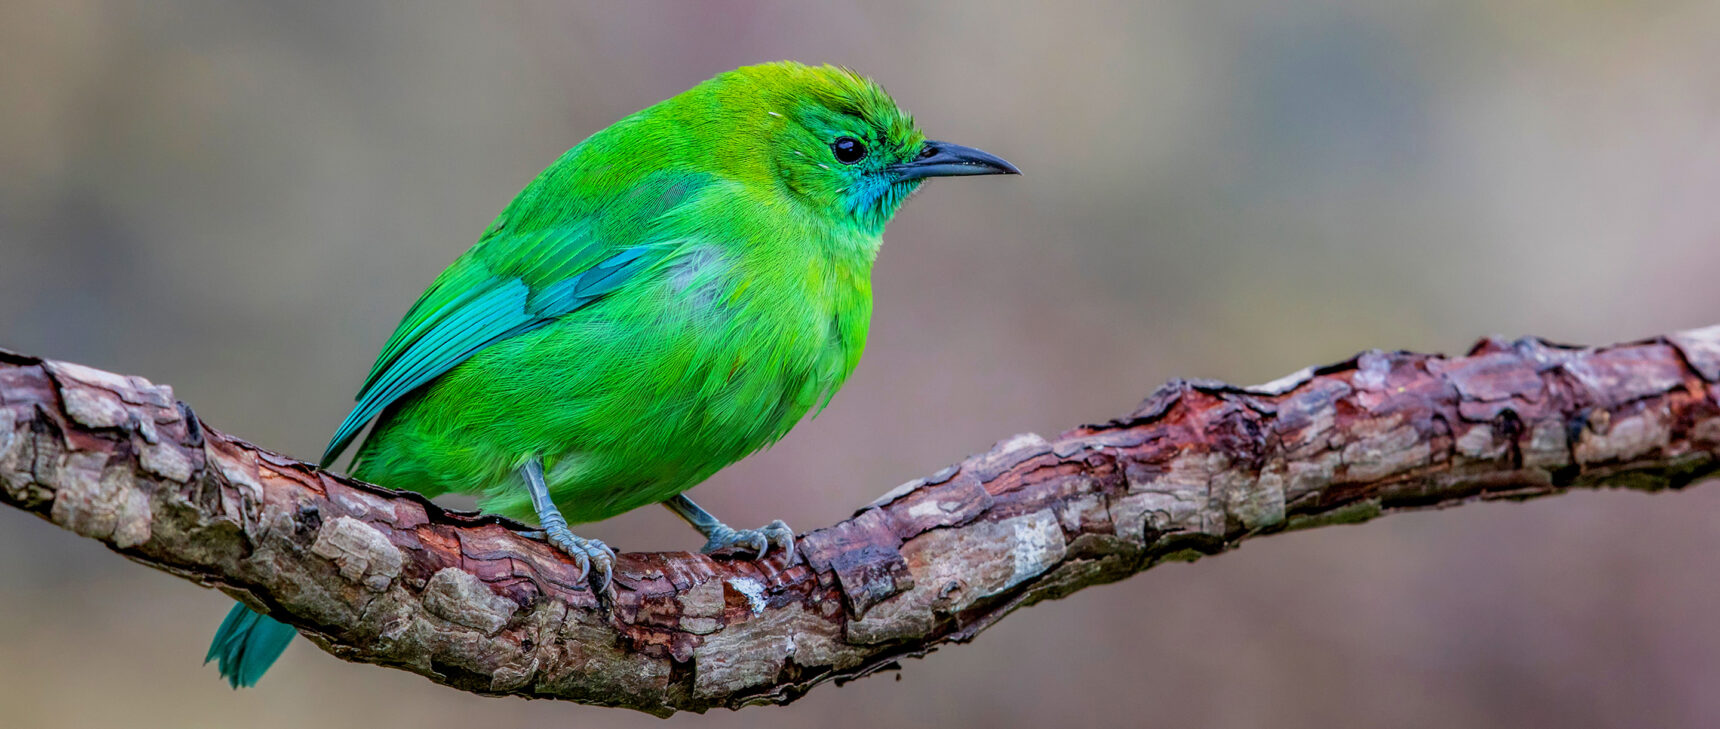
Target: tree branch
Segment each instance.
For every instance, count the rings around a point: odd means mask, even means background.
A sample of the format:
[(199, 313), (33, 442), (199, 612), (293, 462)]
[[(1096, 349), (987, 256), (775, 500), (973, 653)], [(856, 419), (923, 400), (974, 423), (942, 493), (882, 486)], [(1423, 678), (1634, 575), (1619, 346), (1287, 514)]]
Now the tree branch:
[(1368, 519), (1396, 511), (1549, 495), (1577, 487), (1679, 488), (1720, 468), (1720, 326), (1629, 344), (1586, 350), (1533, 340), (1485, 340), (1462, 358), (1376, 351), (1248, 389), (1209, 381), (1173, 381), (1121, 419), (1072, 429), (1052, 441), (1019, 434), (932, 477), (901, 485), (839, 524), (802, 535), (794, 565), (677, 553), (621, 554), (611, 603), (584, 589), (570, 562), (501, 519), (447, 511), (418, 496), (352, 481), (208, 429), (165, 386), (72, 364), (0, 352), (0, 498), (146, 564), (215, 587), (300, 628), (324, 649), (348, 660), (400, 667), (460, 689), (626, 707), (659, 714), (792, 701), (818, 683), (859, 677), (975, 635), (1018, 607), (1129, 576), (1160, 563), (1217, 553), (1257, 535)]

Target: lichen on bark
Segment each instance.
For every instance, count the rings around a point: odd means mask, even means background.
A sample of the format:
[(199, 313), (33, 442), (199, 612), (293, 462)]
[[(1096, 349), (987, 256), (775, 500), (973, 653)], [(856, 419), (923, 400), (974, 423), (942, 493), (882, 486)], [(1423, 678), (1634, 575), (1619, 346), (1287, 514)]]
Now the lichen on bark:
[(1720, 470), (1720, 325), (1612, 347), (1576, 349), (1535, 340), (1484, 340), (1464, 357), (1374, 351), (1248, 389), (1210, 381), (1173, 381), (1121, 418), (1046, 437), (1018, 434), (925, 479), (902, 484), (840, 523), (799, 536), (797, 559), (754, 562), (682, 553), (620, 554), (610, 597), (595, 596), (563, 556), (500, 518), (445, 511), (419, 496), (353, 481), (209, 429), (167, 389), (137, 378), (0, 351), (0, 499), (147, 564), (222, 590), (292, 625), (341, 658), (402, 668), (459, 689), (625, 707), (658, 714), (791, 701), (820, 683), (866, 675), (951, 642), (968, 640), (1018, 607), (1126, 577), (1161, 563), (1210, 556), (1256, 536), (1367, 520), (1396, 511), (1549, 495), (1580, 487), (1678, 488)]

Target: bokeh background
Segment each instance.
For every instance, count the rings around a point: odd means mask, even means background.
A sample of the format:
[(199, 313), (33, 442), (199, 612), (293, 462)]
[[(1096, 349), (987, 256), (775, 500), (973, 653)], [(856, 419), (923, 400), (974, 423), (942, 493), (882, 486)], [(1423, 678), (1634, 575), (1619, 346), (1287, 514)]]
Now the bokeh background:
[[(884, 490), (1020, 431), (1048, 432), (1120, 413), (1173, 375), (1257, 382), (1370, 347), (1457, 351), (1489, 332), (1598, 344), (1720, 322), (1720, 3), (1694, 0), (1564, 1), (1353, 0), (1019, 5), (993, 2), (227, 3), (8, 0), (0, 3), (0, 346), (170, 382), (214, 426), (305, 458), (318, 454), (382, 341), (419, 291), (545, 163), (592, 131), (726, 68), (780, 58), (847, 64), (880, 79), (932, 135), (982, 147), (1019, 163), (1026, 177), (933, 183), (893, 223), (877, 271), (871, 351), (826, 414), (694, 492), (730, 522), (828, 525)], [(1173, 565), (1016, 614), (977, 640), (845, 687), (823, 686), (793, 706), (675, 717), (671, 727), (1058, 726), (1338, 727), (1709, 726), (1720, 724), (1719, 487), (1674, 494), (1582, 493), (1526, 504), (1492, 504), (1275, 537), (1194, 565)], [(399, 671), (342, 663), (300, 642), (257, 689), (234, 693), (199, 661), (228, 599), (134, 564), (26, 514), (0, 509), (0, 725), (11, 727), (662, 726), (657, 719), (623, 711), (461, 694)], [(691, 549), (697, 538), (664, 511), (645, 509), (585, 531), (628, 549)]]

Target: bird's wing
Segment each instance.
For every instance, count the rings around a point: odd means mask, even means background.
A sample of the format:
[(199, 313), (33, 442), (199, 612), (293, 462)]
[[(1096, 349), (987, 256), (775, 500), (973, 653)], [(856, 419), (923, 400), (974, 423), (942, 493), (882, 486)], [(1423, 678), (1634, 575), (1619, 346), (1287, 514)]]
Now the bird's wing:
[[(320, 463), (325, 467), (334, 462), (364, 426), (395, 401), (451, 369), (489, 345), (533, 330), (606, 295), (661, 258), (666, 247), (647, 239), (653, 236), (636, 226), (632, 235), (621, 233), (594, 217), (532, 232), (488, 236), (446, 270), (419, 299), (384, 346), (357, 397), (357, 403), (329, 442)], [(609, 209), (606, 215), (636, 213), (660, 214), (673, 205), (662, 205), (661, 196), (630, 194), (624, 200), (648, 200), (641, 211)], [(687, 182), (681, 179), (665, 192), (677, 203), (687, 195)], [(634, 192), (649, 191), (661, 184), (645, 184)]]

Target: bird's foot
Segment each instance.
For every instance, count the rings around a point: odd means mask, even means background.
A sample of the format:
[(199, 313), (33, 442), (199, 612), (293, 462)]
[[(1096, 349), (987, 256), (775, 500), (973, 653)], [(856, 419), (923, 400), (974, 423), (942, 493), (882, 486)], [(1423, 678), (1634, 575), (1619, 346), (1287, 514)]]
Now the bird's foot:
[(751, 559), (758, 560), (764, 558), (773, 545), (784, 554), (787, 562), (793, 562), (795, 549), (795, 532), (780, 519), (760, 528), (737, 530), (719, 523), (709, 532), (707, 544), (701, 549), (702, 553), (709, 554), (732, 548), (743, 548), (757, 552)]
[(565, 525), (553, 524), (544, 529), (524, 532), (524, 536), (543, 540), (573, 558), (580, 569), (580, 579), (589, 579), (595, 591), (602, 592), (608, 588), (613, 574), (613, 567), (616, 557), (614, 551), (599, 540), (583, 538), (573, 534)]

